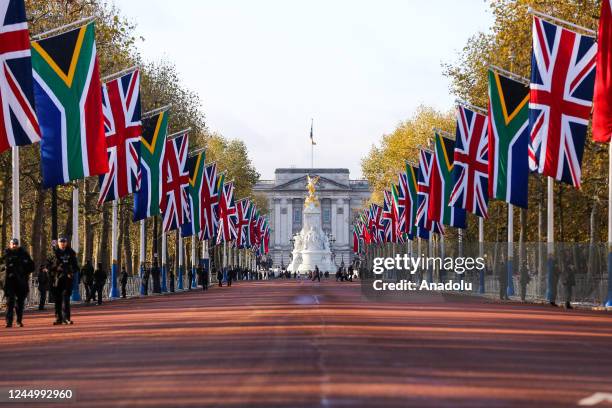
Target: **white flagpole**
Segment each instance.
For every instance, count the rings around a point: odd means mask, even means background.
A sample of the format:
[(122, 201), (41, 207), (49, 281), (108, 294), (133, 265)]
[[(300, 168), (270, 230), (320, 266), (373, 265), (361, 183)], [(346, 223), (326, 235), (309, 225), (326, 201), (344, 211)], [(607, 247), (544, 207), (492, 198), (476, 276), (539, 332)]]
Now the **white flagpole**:
[(546, 298), (550, 303), (555, 302), (556, 294), (556, 288), (552, 288), (555, 283), (553, 278), (554, 272), (554, 205), (553, 198), (554, 186), (552, 177), (548, 177), (547, 192), (547, 270), (547, 283)]
[[(212, 280), (212, 270), (210, 266), (209, 256), (208, 251), (208, 240), (203, 240), (202, 243), (202, 253), (203, 267), (207, 268), (208, 272), (208, 281), (209, 285)], [(209, 261), (208, 263), (205, 261)]]
[(612, 306), (612, 142), (609, 142), (609, 172), (608, 179), (609, 183), (608, 218), (608, 266), (607, 264), (608, 272), (608, 289), (607, 298), (605, 302), (605, 306), (610, 307)]
[[(181, 234), (180, 229), (177, 229), (178, 241), (178, 270), (176, 275), (178, 280), (177, 290), (184, 290), (183, 278), (184, 274), (184, 257), (183, 238)], [(190, 285), (191, 283), (187, 284)]]
[(145, 270), (146, 254), (146, 245), (145, 238), (146, 230), (145, 219), (140, 220), (140, 252), (139, 256), (140, 268), (140, 273), (141, 283), (140, 294), (143, 295), (145, 294), (144, 279)]
[[(71, 247), (78, 255), (79, 249), (79, 190), (76, 185), (73, 189), (72, 199), (73, 201), (72, 228)], [(73, 289), (71, 297), (73, 301), (80, 301), (81, 299), (79, 288), (79, 271), (76, 271), (73, 285)]]
[[(481, 217), (479, 217), (479, 257), (484, 258), (484, 219)], [(479, 293), (485, 293), (485, 270), (484, 268), (479, 271)]]
[(514, 253), (513, 249), (514, 241), (514, 233), (513, 210), (513, 205), (508, 202), (508, 210), (507, 233), (507, 282), (506, 295), (510, 296), (514, 295), (513, 270), (513, 261)]
[[(20, 174), (19, 147), (15, 145), (12, 149), (12, 238), (20, 239), (20, 207), (19, 203), (20, 199)], [(57, 240), (57, 237), (52, 238)]]
[[(161, 292), (164, 293), (168, 291), (167, 286), (167, 269), (166, 271), (167, 265), (166, 266), (167, 258), (167, 241), (166, 232), (162, 231), (162, 239), (161, 274)], [(163, 225), (161, 229), (163, 230)]]
[(111, 237), (111, 281), (110, 298), (119, 298), (119, 293), (117, 285), (118, 269), (118, 230), (117, 226), (118, 222), (118, 204), (116, 199), (112, 203)]
[(197, 288), (197, 276), (196, 278), (197, 270), (197, 239), (195, 235), (194, 234), (191, 238), (191, 259), (192, 277), (192, 281), (188, 283), (190, 284), (192, 288)]

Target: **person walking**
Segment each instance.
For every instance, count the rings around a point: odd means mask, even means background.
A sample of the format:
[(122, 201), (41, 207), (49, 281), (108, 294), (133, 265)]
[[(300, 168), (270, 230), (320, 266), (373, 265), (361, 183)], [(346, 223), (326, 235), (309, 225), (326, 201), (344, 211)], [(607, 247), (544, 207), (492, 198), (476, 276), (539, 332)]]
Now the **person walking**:
[(320, 275), (320, 271), (317, 265), (315, 265), (314, 276), (312, 280), (314, 281), (316, 279), (319, 283), (321, 280)]
[(94, 297), (97, 297), (97, 304), (100, 305), (102, 304), (102, 295), (104, 287), (106, 283), (107, 277), (108, 275), (101, 262), (99, 262), (95, 271), (94, 272), (94, 277), (95, 293)]
[(74, 273), (79, 270), (76, 255), (73, 249), (68, 246), (68, 241), (66, 237), (60, 237), (58, 241), (53, 243), (53, 254), (52, 265), (50, 269), (50, 278), (52, 291), (55, 302), (55, 318), (54, 325), (67, 324), (74, 324), (71, 319), (70, 298), (73, 288), (73, 281)]
[(14, 314), (16, 314), (17, 327), (23, 327), (23, 315), (25, 299), (29, 291), (29, 286), (30, 274), (34, 271), (35, 266), (28, 252), (23, 248), (19, 246), (19, 241), (14, 237), (9, 243), (8, 248), (4, 250), (2, 258), (0, 258), (0, 284), (4, 292), (4, 296), (6, 300), (6, 328), (12, 327), (13, 323)]
[(121, 297), (125, 299), (127, 294), (126, 288), (128, 280), (128, 275), (125, 269), (126, 268), (122, 268), (120, 276), (121, 293)]
[(187, 278), (188, 276), (187, 287), (190, 292), (192, 289), (192, 284), (194, 275), (193, 272), (193, 268), (188, 268)]
[(151, 274), (153, 281), (153, 293), (161, 293), (161, 274), (160, 269), (157, 263), (157, 261), (154, 261), (154, 263), (151, 269)]
[(81, 270), (81, 274), (80, 278), (84, 285), (85, 289), (86, 299), (86, 303), (89, 304), (91, 300), (94, 296), (94, 280), (93, 276), (94, 272), (94, 269), (91, 263), (91, 260), (87, 260), (85, 264)]
[(48, 263), (44, 263), (40, 265), (37, 278), (37, 281), (39, 293), (39, 303), (38, 310), (43, 310), (46, 303), (47, 296), (47, 292), (49, 287), (49, 274)]
[(222, 287), (223, 275), (223, 274), (220, 268), (217, 272), (217, 276), (218, 282), (219, 287)]

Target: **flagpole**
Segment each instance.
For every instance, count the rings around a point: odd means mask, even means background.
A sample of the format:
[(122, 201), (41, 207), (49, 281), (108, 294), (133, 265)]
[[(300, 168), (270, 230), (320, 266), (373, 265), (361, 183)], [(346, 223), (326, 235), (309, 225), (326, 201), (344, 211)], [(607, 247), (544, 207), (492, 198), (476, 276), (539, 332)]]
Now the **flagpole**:
[[(208, 282), (206, 283), (210, 283), (212, 278), (208, 251), (208, 240), (203, 240), (202, 243), (202, 248), (201, 259), (202, 267), (208, 270)], [(209, 261), (208, 263), (205, 261)]]
[(144, 277), (145, 273), (146, 251), (146, 243), (145, 239), (146, 229), (145, 218), (140, 221), (140, 260), (139, 258), (140, 264), (140, 276), (141, 280), (140, 293), (141, 295), (145, 295)]
[[(479, 217), (479, 257), (484, 258), (484, 219), (481, 217)], [(485, 268), (482, 268), (479, 272), (479, 293), (484, 294), (485, 292)]]
[[(433, 257), (433, 242), (434, 236), (433, 232), (430, 232), (430, 234), (428, 242), (428, 257)], [(427, 269), (428, 275), (427, 280), (429, 283), (433, 283), (433, 272), (432, 268), (429, 267), (429, 264), (427, 264)]]
[(116, 199), (112, 203), (112, 210), (111, 233), (111, 257), (112, 261), (111, 268), (111, 279), (110, 298), (119, 298), (119, 293), (117, 285), (118, 265), (118, 233), (117, 229), (118, 219), (118, 204)]
[(177, 278), (178, 282), (177, 287), (178, 290), (183, 290), (184, 288), (183, 278), (184, 274), (184, 259), (183, 238), (180, 232), (180, 228), (176, 230), (178, 238), (178, 269)]
[(167, 286), (167, 269), (166, 271), (167, 265), (166, 266), (167, 258), (167, 239), (166, 234), (162, 226), (162, 243), (161, 266), (161, 292), (164, 293), (168, 291)]
[(548, 177), (547, 192), (547, 267), (547, 282), (546, 299), (552, 303), (556, 301), (556, 287), (553, 289), (554, 281), (553, 277), (554, 273), (554, 208), (553, 195), (554, 189), (552, 177)]
[[(79, 190), (77, 185), (73, 188), (72, 197), (73, 203), (72, 226), (72, 234), (71, 245), (73, 250), (78, 254), (79, 250)], [(79, 271), (77, 270), (74, 274), (72, 296), (71, 295), (72, 301), (80, 301), (81, 299), (79, 288)]]
[(612, 306), (612, 142), (609, 142), (609, 172), (608, 179), (609, 183), (608, 218), (608, 266), (607, 264), (608, 272), (608, 291), (605, 306), (610, 307)]
[(197, 288), (197, 279), (196, 275), (197, 271), (197, 239), (195, 235), (194, 234), (191, 238), (191, 258), (192, 276), (192, 280), (190, 283), (192, 288)]
[[(17, 238), (20, 242), (20, 204), (19, 206), (20, 198), (20, 178), (19, 180), (20, 172), (19, 147), (15, 145), (12, 149), (12, 238)], [(57, 240), (57, 237), (52, 238)]]
[(513, 263), (514, 253), (513, 248), (514, 240), (514, 232), (513, 205), (508, 202), (508, 209), (507, 232), (507, 258), (507, 281), (506, 296), (514, 296), (513, 270)]
[(59, 27), (40, 33), (36, 35), (32, 36), (32, 41), (38, 41), (45, 37), (57, 32), (64, 30), (69, 31), (68, 29), (73, 27), (80, 26), (84, 25), (96, 19), (96, 16), (89, 16), (68, 24), (63, 25)]

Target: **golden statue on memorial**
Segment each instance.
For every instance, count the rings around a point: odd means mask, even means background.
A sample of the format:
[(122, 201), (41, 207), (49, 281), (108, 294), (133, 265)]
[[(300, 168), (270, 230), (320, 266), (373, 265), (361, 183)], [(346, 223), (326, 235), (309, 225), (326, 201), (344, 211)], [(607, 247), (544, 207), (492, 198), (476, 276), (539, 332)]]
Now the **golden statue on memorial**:
[(307, 176), (307, 188), (309, 193), (305, 200), (304, 205), (304, 207), (306, 207), (311, 203), (315, 206), (319, 206), (319, 202), (317, 196), (315, 195), (316, 185), (319, 180), (319, 176), (312, 178), (308, 174)]

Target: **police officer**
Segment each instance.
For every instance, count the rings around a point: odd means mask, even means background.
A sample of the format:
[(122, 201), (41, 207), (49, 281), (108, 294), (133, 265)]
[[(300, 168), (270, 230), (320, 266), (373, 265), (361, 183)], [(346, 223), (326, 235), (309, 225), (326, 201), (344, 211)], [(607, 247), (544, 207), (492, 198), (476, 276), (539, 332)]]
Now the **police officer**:
[(126, 288), (128, 280), (128, 275), (125, 269), (126, 268), (122, 268), (120, 276), (121, 292), (121, 294), (122, 298), (126, 299)]
[(73, 288), (73, 281), (74, 273), (79, 270), (76, 255), (73, 249), (68, 246), (68, 241), (66, 237), (60, 237), (56, 245), (53, 249), (53, 256), (51, 270), (50, 269), (51, 287), (55, 302), (55, 315), (56, 319), (53, 325), (68, 324), (74, 324), (70, 317), (70, 298)]
[(24, 327), (22, 322), (25, 300), (29, 290), (29, 277), (35, 268), (33, 261), (27, 251), (19, 246), (19, 241), (13, 238), (10, 242), (1, 259), (0, 279), (6, 301), (6, 328), (12, 327), (14, 312), (16, 312), (17, 327)]

